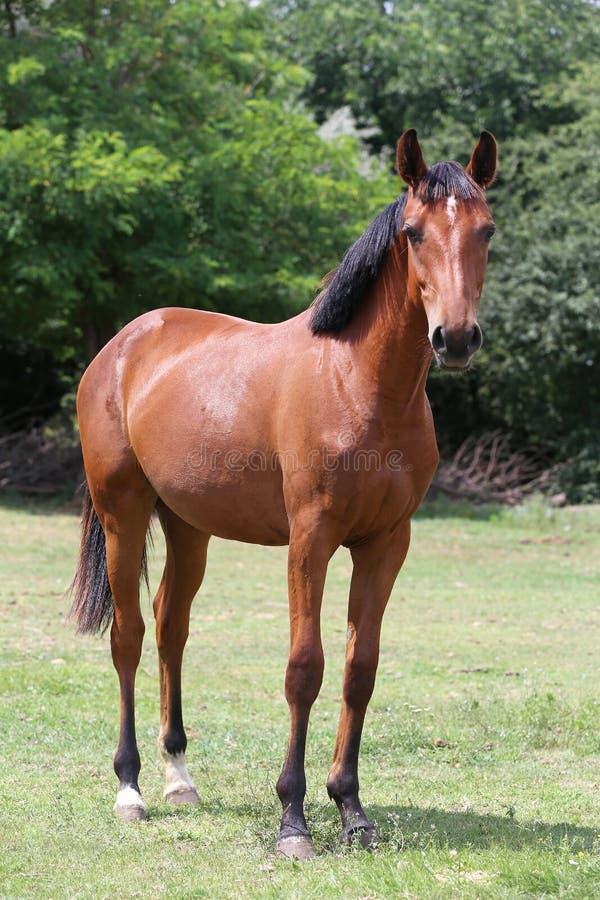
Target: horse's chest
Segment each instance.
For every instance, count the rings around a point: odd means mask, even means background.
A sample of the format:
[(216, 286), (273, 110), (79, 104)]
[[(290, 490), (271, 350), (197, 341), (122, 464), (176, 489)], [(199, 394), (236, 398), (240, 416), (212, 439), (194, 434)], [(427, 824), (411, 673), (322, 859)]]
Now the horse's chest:
[(424, 452), (417, 460), (401, 449), (393, 449), (379, 455), (372, 453), (361, 459), (355, 471), (351, 472), (351, 500), (348, 506), (348, 519), (353, 531), (360, 532), (378, 531), (399, 521), (411, 518), (421, 502), (431, 482), (436, 466), (436, 452)]
[[(392, 528), (400, 521), (410, 519), (422, 500), (430, 484), (438, 462), (438, 453), (433, 431), (420, 426), (403, 430), (402, 434), (386, 435), (380, 440), (373, 440), (372, 433), (368, 440), (348, 442), (348, 446), (330, 445), (309, 478), (321, 495), (323, 505), (343, 527), (348, 540), (360, 539), (387, 528)], [(306, 485), (301, 478), (301, 487), (306, 493)]]

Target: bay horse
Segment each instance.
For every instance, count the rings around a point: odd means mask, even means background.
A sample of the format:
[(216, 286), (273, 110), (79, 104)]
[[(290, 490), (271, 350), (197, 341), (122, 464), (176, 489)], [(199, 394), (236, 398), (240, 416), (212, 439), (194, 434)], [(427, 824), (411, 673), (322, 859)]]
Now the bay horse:
[(432, 357), (447, 370), (465, 369), (483, 341), (477, 315), (494, 224), (484, 195), (496, 172), (496, 143), (490, 132), (482, 131), (466, 169), (452, 161), (426, 167), (415, 130), (410, 129), (397, 142), (397, 170), (409, 189), (375, 219), (350, 249), (311, 307), (292, 319), (276, 324), (261, 324), (193, 309), (165, 308), (148, 312), (126, 326), (101, 350), (81, 379), (77, 405), (86, 481), (79, 562), (73, 585), (73, 614), (82, 633), (111, 628), (112, 659), (121, 684), (120, 736), (113, 766), (120, 782), (114, 811), (125, 820), (146, 818), (138, 781), (140, 766), (134, 719), (134, 686), (144, 630), (138, 594), (150, 518), (157, 512), (166, 540), (166, 565), (153, 603), (160, 668), (160, 752), (166, 768), (166, 801), (198, 804), (198, 794), (186, 767), (181, 698), (181, 667), (192, 601), (203, 580), (209, 536), (267, 545), (288, 545), (290, 647), (284, 687), (291, 720), (287, 753), (276, 788), (283, 810), (275, 851), (292, 859), (315, 855), (304, 814), (306, 737), (310, 711), (321, 686), (324, 662), (320, 631), (320, 611), (327, 564), (339, 546), (349, 547), (353, 563), (349, 597), (342, 709), (327, 790), (341, 812), (342, 843), (373, 844), (377, 836), (359, 801), (358, 756), (365, 712), (374, 687), (383, 612), (409, 546), (411, 518), (428, 489), (439, 459), (425, 384)]

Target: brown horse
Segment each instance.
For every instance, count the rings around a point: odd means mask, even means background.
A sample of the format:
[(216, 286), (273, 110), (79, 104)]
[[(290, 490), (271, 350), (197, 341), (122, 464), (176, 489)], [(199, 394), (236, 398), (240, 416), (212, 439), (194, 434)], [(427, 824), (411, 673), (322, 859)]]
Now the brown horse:
[(74, 582), (73, 612), (83, 633), (111, 626), (112, 655), (121, 689), (120, 737), (113, 767), (120, 781), (115, 810), (126, 820), (146, 817), (138, 783), (140, 764), (134, 721), (134, 685), (144, 631), (139, 599), (140, 574), (145, 567), (145, 542), (151, 515), (156, 509), (166, 538), (166, 564), (154, 603), (160, 670), (161, 720), (158, 746), (166, 766), (166, 800), (197, 804), (198, 796), (185, 764), (186, 739), (181, 708), (181, 665), (192, 601), (202, 581), (210, 536), (271, 545), (289, 545), (290, 652), (284, 686), (292, 720), (288, 748), (277, 789), (283, 810), (276, 851), (289, 858), (315, 855), (303, 810), (305, 791), (304, 755), (309, 715), (320, 688), (324, 663), (320, 632), (320, 610), (327, 564), (340, 544), (349, 548), (353, 560), (341, 718), (327, 788), (341, 814), (343, 844), (355, 837), (367, 847), (376, 835), (359, 802), (358, 755), (365, 712), (374, 687), (381, 622), (388, 598), (409, 546), (410, 522), (432, 479), (439, 458), (425, 385), (432, 354), (444, 369), (465, 369), (482, 342), (477, 313), (494, 225), (483, 193), (497, 169), (494, 136), (483, 131), (466, 170), (453, 161), (426, 167), (414, 129), (399, 140), (396, 167), (410, 189), (385, 209), (351, 248), (310, 309), (283, 323), (267, 325), (189, 309), (167, 308), (149, 312), (129, 324), (107, 344), (85, 372), (78, 392), (78, 412), (87, 481), (80, 560)]

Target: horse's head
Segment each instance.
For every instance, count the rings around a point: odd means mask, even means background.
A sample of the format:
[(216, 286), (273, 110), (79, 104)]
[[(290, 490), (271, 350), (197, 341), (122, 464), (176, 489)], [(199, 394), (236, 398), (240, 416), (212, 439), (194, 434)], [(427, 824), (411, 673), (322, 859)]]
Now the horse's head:
[(467, 367), (474, 353), (482, 346), (482, 333), (476, 319), (487, 265), (488, 245), (495, 228), (485, 197), (485, 188), (494, 180), (496, 169), (496, 141), (488, 131), (482, 132), (466, 170), (455, 162), (439, 163), (430, 168), (426, 167), (415, 130), (411, 129), (403, 134), (398, 143), (397, 154), (398, 172), (409, 188), (404, 214), (403, 232), (407, 240), (409, 297), (423, 304), (427, 316), (429, 338), (438, 362), (443, 368), (460, 369)]

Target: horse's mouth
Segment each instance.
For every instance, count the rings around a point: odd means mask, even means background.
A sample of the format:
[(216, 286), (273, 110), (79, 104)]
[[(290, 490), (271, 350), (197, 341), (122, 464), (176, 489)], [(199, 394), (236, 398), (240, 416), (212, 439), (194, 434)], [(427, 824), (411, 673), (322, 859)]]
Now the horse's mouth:
[(457, 360), (450, 360), (442, 358), (440, 355), (434, 352), (435, 358), (438, 368), (445, 372), (454, 373), (459, 373), (468, 370), (471, 364), (472, 356), (465, 359)]

